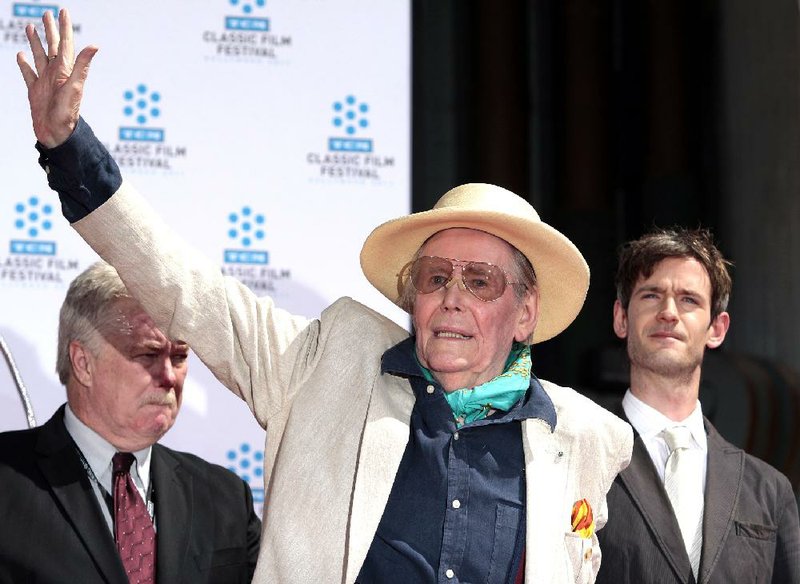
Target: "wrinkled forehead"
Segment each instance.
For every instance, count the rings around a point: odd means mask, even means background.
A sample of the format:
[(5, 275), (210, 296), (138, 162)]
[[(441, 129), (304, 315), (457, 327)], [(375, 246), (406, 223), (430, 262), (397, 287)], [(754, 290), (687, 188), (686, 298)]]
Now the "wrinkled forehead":
[(492, 263), (498, 265), (507, 265), (511, 262), (515, 248), (503, 239), (484, 231), (468, 228), (450, 228), (437, 232), (428, 238), (420, 247), (417, 256), (428, 255), (455, 259), (465, 261), (476, 261)]
[(152, 318), (144, 310), (138, 302), (130, 298), (122, 298), (115, 301), (109, 312), (108, 319), (105, 329), (105, 335), (108, 340), (121, 348), (142, 345), (157, 347), (165, 347), (169, 345), (186, 345), (183, 341), (171, 341), (166, 336), (156, 325)]

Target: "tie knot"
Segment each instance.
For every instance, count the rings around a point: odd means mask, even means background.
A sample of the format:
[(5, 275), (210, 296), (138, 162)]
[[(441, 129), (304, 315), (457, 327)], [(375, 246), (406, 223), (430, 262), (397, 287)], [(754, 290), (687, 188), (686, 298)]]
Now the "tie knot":
[(664, 430), (663, 434), (671, 453), (678, 449), (686, 449), (691, 447), (691, 432), (687, 426), (674, 426)]
[(133, 454), (129, 453), (118, 452), (112, 457), (113, 474), (122, 473), (128, 473), (131, 466), (134, 460)]

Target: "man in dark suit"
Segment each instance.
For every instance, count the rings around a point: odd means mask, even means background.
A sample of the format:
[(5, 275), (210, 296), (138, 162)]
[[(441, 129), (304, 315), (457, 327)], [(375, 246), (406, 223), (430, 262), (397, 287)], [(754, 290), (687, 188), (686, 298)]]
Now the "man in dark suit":
[[(118, 531), (122, 516), (115, 517), (119, 484), (130, 485), (130, 499), (142, 512), (145, 531), (152, 534), (154, 565), (141, 581), (166, 583), (251, 582), (259, 548), (260, 522), (254, 511), (249, 486), (232, 473), (190, 454), (177, 452), (156, 443), (171, 427), (179, 411), (189, 349), (184, 342), (168, 339), (126, 290), (113, 268), (99, 261), (72, 281), (60, 312), (57, 371), (67, 390), (67, 402), (40, 428), (0, 433), (0, 582), (83, 583), (128, 583), (131, 572), (129, 560), (124, 564), (117, 546), (129, 535)], [(111, 468), (116, 452), (131, 453), (130, 482), (118, 483), (120, 471)]]
[(597, 583), (800, 583), (800, 525), (796, 500), (788, 479), (772, 467), (724, 440), (704, 416), (698, 398), (702, 360), (705, 349), (718, 347), (725, 338), (730, 320), (726, 308), (731, 286), (727, 262), (715, 246), (710, 233), (704, 230), (658, 230), (622, 247), (616, 281), (618, 295), (614, 307), (614, 332), (626, 341), (630, 365), (630, 387), (621, 405), (636, 434), (631, 465), (616, 478), (608, 497), (609, 521), (599, 535), (603, 557)]

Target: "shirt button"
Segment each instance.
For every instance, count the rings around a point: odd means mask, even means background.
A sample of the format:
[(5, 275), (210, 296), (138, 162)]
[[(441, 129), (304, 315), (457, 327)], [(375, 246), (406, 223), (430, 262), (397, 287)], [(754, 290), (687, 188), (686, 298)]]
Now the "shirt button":
[(428, 385), (426, 389), (427, 393), (429, 394), (433, 394), (435, 389), (433, 385)]
[(448, 579), (452, 579), (455, 575), (454, 571), (452, 569), (448, 569), (445, 571), (445, 575)]
[(590, 548), (585, 552), (584, 557), (585, 560), (590, 560), (592, 557), (592, 548)]
[(461, 506), (460, 500), (456, 499), (455, 498), (452, 502), (452, 507), (455, 509), (459, 509)]
[(460, 437), (458, 432), (455, 432), (453, 436), (454, 440), (458, 440), (459, 438)]

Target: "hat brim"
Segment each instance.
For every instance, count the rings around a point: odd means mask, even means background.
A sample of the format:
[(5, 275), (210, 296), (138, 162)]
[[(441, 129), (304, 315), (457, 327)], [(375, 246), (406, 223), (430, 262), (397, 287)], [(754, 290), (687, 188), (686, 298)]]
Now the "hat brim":
[(575, 319), (582, 307), (587, 294), (590, 274), (588, 266), (578, 249), (568, 238), (546, 223), (505, 213), (473, 209), (436, 208), (391, 220), (374, 229), (365, 242), (360, 255), (361, 267), (369, 282), (393, 303), (399, 303), (398, 276), (403, 268), (414, 256), (423, 243), (436, 232), (451, 228), (468, 228), (487, 232), (506, 241), (525, 255), (534, 267), (539, 293), (539, 319), (533, 337), (533, 343), (545, 341), (559, 334)]

